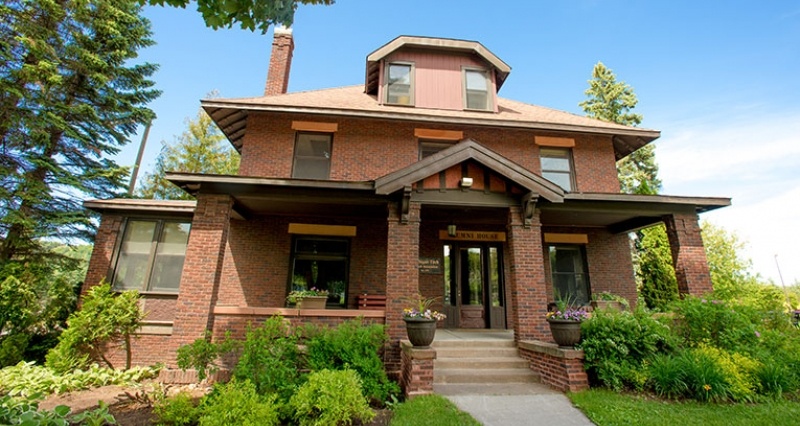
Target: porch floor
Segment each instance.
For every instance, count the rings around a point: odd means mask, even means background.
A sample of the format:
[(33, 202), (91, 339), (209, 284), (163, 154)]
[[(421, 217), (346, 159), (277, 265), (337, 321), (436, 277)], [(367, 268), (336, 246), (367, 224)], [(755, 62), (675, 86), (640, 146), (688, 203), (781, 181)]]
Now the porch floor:
[(513, 340), (514, 337), (513, 330), (474, 329), (437, 329), (435, 334), (434, 345), (436, 341), (461, 340)]

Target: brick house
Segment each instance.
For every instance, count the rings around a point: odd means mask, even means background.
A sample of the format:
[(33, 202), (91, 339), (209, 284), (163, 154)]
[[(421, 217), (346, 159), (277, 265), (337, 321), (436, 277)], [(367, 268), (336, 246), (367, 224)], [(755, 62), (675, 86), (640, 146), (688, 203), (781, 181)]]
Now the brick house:
[[(102, 214), (85, 286), (95, 285), (105, 278), (117, 289), (139, 289), (148, 317), (134, 348), (135, 363), (174, 362), (176, 348), (203, 336), (207, 329), (217, 336), (229, 329), (241, 336), (246, 326), (278, 313), (295, 322), (335, 323), (358, 316), (387, 325), (392, 344), (386, 358), (389, 371), (399, 371), (398, 342), (406, 335), (401, 317), (404, 297), (418, 292), (433, 298), (448, 316), (441, 328), (513, 329), (515, 341), (552, 341), (544, 314), (556, 291), (586, 303), (594, 292), (609, 291), (636, 301), (628, 232), (659, 223), (666, 223), (681, 293), (701, 294), (712, 289), (698, 224), (698, 213), (730, 205), (729, 198), (621, 195), (615, 162), (659, 137), (659, 131), (628, 127), (498, 97), (511, 68), (477, 41), (400, 36), (367, 55), (364, 85), (286, 94), (294, 44), (290, 30), (276, 30), (264, 97), (203, 100), (202, 105), (242, 156), (238, 176), (170, 173), (167, 179), (196, 197), (196, 202), (122, 199), (85, 201), (85, 206)], [(286, 296), (292, 288), (324, 288), (332, 292), (325, 310), (299, 310), (287, 305)], [(385, 306), (367, 306), (364, 295), (385, 297)]]

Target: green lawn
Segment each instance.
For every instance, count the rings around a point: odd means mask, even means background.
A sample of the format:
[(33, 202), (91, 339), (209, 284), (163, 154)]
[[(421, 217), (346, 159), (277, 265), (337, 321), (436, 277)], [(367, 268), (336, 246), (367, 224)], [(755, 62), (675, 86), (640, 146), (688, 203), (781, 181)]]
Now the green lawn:
[(673, 426), (694, 424), (708, 426), (767, 425), (771, 426), (778, 425), (800, 424), (800, 403), (782, 400), (768, 403), (750, 404), (721, 404), (690, 402), (668, 402), (650, 399), (643, 395), (621, 394), (609, 390), (595, 389), (568, 395), (574, 405), (582, 411), (595, 423), (600, 426), (629, 425), (668, 425)]
[(478, 422), (468, 414), (458, 410), (458, 408), (448, 400), (440, 395), (433, 394), (424, 396), (417, 397), (407, 402), (397, 405), (393, 410), (393, 416), (390, 425), (392, 426), (481, 426)]

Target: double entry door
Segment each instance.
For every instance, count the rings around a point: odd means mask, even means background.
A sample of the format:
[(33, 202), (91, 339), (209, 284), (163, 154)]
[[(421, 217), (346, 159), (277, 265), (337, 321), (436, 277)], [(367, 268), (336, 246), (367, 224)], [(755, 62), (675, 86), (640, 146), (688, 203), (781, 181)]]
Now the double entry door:
[(446, 328), (464, 328), (481, 329), (485, 328), (504, 329), (506, 325), (503, 277), (502, 246), (498, 244), (460, 242), (444, 244), (444, 262), (444, 312), (447, 316), (445, 323)]

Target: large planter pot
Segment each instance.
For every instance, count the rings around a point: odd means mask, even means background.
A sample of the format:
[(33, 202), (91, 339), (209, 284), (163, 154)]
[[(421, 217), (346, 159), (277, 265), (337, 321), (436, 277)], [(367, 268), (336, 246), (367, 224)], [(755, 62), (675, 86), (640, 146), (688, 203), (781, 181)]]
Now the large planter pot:
[(581, 341), (581, 323), (578, 321), (566, 320), (548, 319), (552, 336), (557, 344), (562, 347), (572, 347)]
[(325, 309), (328, 296), (310, 296), (308, 297), (304, 297), (297, 302), (297, 309)]
[(437, 325), (437, 321), (433, 319), (415, 318), (404, 318), (406, 325), (408, 338), (412, 345), (416, 347), (429, 347), (434, 339)]

